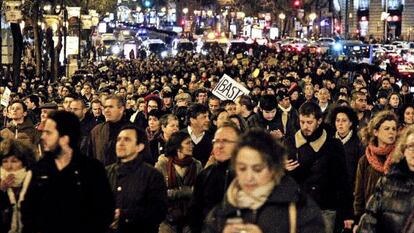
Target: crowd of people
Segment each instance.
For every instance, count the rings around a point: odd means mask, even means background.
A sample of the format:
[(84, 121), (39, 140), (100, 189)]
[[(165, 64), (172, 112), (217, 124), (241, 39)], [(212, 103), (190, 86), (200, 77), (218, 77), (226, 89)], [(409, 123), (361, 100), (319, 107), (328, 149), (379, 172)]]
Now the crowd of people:
[[(23, 68), (19, 87), (3, 79), (0, 93), (7, 87), (12, 91), (9, 104), (3, 110), (0, 135), (0, 232), (46, 233), (101, 232), (123, 233), (142, 232), (150, 233), (191, 232), (260, 233), (283, 232), (336, 233), (345, 229), (351, 232), (414, 233), (414, 100), (409, 85), (396, 79), (391, 73), (379, 70), (376, 66), (358, 65), (345, 60), (335, 62), (323, 54), (278, 52), (260, 47), (247, 54), (225, 54), (217, 47), (206, 55), (180, 52), (175, 58), (148, 57), (128, 60), (113, 58), (90, 63), (70, 77), (62, 77), (53, 84)], [(225, 73), (248, 89), (250, 93), (231, 100), (222, 100), (211, 92)]]

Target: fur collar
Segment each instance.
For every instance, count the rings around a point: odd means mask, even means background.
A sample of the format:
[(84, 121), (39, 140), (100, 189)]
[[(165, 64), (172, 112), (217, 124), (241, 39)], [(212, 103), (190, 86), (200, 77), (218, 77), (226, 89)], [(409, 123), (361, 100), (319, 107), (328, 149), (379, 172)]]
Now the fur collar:
[[(320, 137), (316, 140), (309, 143), (309, 144), (315, 152), (318, 152), (324, 144), (327, 138), (327, 134), (325, 130), (323, 130), (321, 137)], [(307, 141), (302, 134), (300, 130), (295, 134), (295, 144), (297, 149), (299, 149), (299, 148), (307, 143)]]
[(351, 130), (348, 134), (348, 135), (343, 138), (340, 137), (337, 131), (335, 134), (335, 138), (339, 139), (342, 143), (344, 145), (352, 138), (353, 134), (353, 130)]

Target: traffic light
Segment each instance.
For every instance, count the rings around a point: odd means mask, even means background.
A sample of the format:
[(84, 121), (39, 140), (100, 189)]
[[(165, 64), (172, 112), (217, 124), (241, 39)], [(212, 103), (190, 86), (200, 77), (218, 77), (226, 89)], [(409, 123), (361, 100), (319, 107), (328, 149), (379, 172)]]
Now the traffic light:
[(294, 0), (293, 4), (294, 8), (299, 8), (301, 4), (300, 0)]

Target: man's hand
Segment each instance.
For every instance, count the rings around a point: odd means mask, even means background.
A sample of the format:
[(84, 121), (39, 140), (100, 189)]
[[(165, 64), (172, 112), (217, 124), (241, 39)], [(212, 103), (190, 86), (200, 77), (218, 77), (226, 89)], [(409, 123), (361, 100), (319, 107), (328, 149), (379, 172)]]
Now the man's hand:
[(344, 228), (347, 229), (352, 229), (352, 226), (354, 222), (355, 221), (350, 219), (348, 220), (344, 220)]
[(300, 166), (299, 162), (297, 160), (289, 159), (285, 162), (285, 168), (287, 171), (291, 171), (295, 169), (299, 166)]

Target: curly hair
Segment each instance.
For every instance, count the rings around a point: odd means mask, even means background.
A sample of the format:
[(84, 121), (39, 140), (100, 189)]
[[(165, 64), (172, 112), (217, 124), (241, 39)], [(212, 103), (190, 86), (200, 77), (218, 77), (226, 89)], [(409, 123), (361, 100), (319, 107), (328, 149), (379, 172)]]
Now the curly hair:
[(378, 130), (382, 124), (386, 121), (395, 121), (398, 126), (398, 118), (396, 114), (391, 111), (387, 111), (382, 111), (378, 113), (369, 121), (368, 125), (361, 130), (359, 134), (361, 141), (364, 145), (367, 145), (371, 143), (375, 145), (378, 145), (377, 138), (374, 134), (374, 130)]

